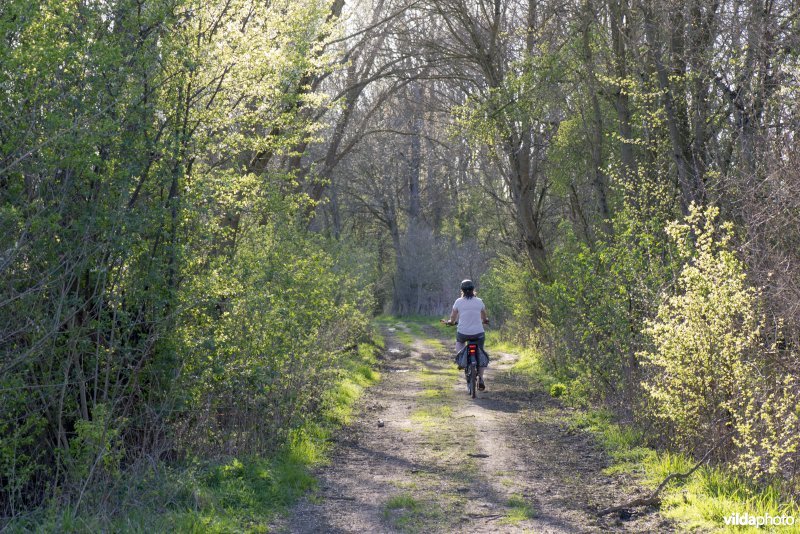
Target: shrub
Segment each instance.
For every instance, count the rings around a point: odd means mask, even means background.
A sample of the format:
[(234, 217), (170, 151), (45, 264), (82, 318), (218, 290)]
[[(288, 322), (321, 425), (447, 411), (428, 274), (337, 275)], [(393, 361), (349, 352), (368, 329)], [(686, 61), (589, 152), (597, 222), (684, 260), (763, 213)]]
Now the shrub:
[(643, 348), (642, 323), (653, 314), (655, 297), (671, 275), (671, 259), (666, 253), (666, 242), (660, 235), (664, 216), (654, 212), (650, 220), (641, 220), (634, 206), (627, 206), (613, 219), (615, 233), (612, 239), (589, 246), (565, 227), (565, 241), (554, 252), (554, 279), (549, 282), (538, 282), (534, 287), (536, 304), (542, 311), (539, 323), (540, 344), (552, 371), (566, 383), (576, 382), (579, 386), (570, 388), (570, 395), (584, 396), (577, 391), (586, 392), (585, 396), (628, 410), (635, 409), (641, 397), (639, 383), (641, 378), (637, 352)]
[[(254, 454), (278, 449), (292, 433), (317, 412), (323, 401), (323, 394), (337, 377), (348, 347), (352, 347), (365, 335), (368, 324), (365, 313), (372, 305), (365, 294), (371, 286), (362, 276), (339, 264), (337, 257), (325, 250), (323, 239), (298, 228), (287, 215), (279, 216), (282, 208), (278, 205), (273, 212), (274, 222), (257, 224), (244, 218), (234, 258), (215, 258), (213, 268), (188, 278), (184, 287), (185, 311), (176, 334), (180, 354), (185, 355), (179, 391), (184, 409), (174, 412), (181, 446), (198, 454), (220, 453), (228, 455)], [(205, 295), (199, 305), (192, 306), (198, 295)]]
[(772, 349), (766, 346), (760, 333), (764, 320), (759, 311), (759, 291), (747, 284), (743, 264), (731, 248), (732, 226), (728, 223), (718, 224), (719, 209), (712, 207), (704, 209), (693, 206), (686, 222), (668, 225), (667, 231), (683, 264), (674, 290), (663, 298), (656, 317), (646, 323), (645, 332), (652, 342), (652, 348), (639, 353), (651, 372), (643, 384), (650, 397), (654, 414), (669, 425), (674, 443), (686, 452), (716, 447), (720, 454), (734, 447), (739, 453), (736, 465), (751, 475), (777, 472), (782, 462), (798, 450), (797, 398), (793, 393), (795, 385), (791, 378), (778, 375), (766, 365), (765, 355)]
[(120, 428), (125, 421), (113, 421), (108, 408), (105, 404), (99, 403), (94, 408), (91, 419), (77, 421), (75, 435), (69, 442), (70, 460), (69, 464), (73, 480), (83, 480), (95, 471), (101, 471), (108, 475), (119, 476), (120, 463), (126, 453), (120, 435)]
[(555, 398), (558, 398), (562, 396), (566, 393), (567, 389), (565, 385), (561, 383), (556, 383), (551, 385), (550, 390), (550, 395)]

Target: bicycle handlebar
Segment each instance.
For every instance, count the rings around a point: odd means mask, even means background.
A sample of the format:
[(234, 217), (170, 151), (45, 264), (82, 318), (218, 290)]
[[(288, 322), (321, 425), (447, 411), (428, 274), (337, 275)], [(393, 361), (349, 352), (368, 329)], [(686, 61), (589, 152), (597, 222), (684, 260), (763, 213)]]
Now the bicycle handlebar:
[[(441, 319), (440, 318), (440, 322), (448, 326), (454, 326), (458, 324), (457, 322), (450, 322), (449, 320)], [(482, 324), (489, 325), (490, 323), (489, 319), (487, 319), (482, 321)]]

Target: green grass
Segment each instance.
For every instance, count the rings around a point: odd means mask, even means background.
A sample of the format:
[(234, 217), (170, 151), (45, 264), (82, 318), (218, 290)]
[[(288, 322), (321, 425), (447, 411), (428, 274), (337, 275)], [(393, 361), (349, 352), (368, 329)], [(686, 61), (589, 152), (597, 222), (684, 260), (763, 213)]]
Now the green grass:
[(505, 517), (502, 519), (502, 523), (509, 524), (515, 524), (528, 519), (534, 518), (536, 515), (534, 510), (530, 503), (520, 495), (515, 494), (511, 496), (506, 504), (509, 509), (506, 513)]
[(430, 499), (422, 500), (415, 497), (409, 493), (402, 493), (389, 498), (383, 506), (383, 519), (397, 530), (411, 533), (436, 531), (430, 527), (444, 517), (441, 509), (434, 505)]
[[(704, 466), (686, 481), (677, 481), (662, 492), (661, 515), (676, 521), (680, 528), (687, 531), (742, 532), (759, 532), (755, 527), (728, 526), (724, 524), (724, 518), (735, 513), (763, 516), (767, 514), (773, 516), (790, 515), (800, 522), (800, 508), (797, 503), (788, 502), (784, 496), (788, 494), (777, 485), (757, 486), (722, 468)], [(612, 466), (606, 469), (606, 473), (632, 473), (644, 486), (655, 489), (670, 473), (687, 473), (694, 465), (694, 461), (684, 455), (665, 452), (659, 453), (652, 449), (642, 446), (642, 435), (635, 430), (615, 423), (610, 413), (601, 409), (576, 414), (572, 419), (571, 426), (576, 429), (585, 429), (592, 432), (602, 444), (613, 460)], [(800, 525), (781, 528), (780, 532), (800, 532)]]
[(424, 336), (424, 327), (432, 327), (442, 334), (455, 337), (455, 327), (442, 324), (440, 320), (449, 318), (449, 316), (438, 316), (410, 315), (401, 317), (388, 315), (380, 315), (373, 322), (383, 326), (395, 326), (400, 324), (413, 333)]
[(451, 378), (461, 373), (454, 367), (449, 367), (439, 370), (434, 370), (424, 367), (415, 372), (420, 378), (424, 390), (419, 394), (420, 404), (418, 409), (411, 413), (410, 420), (427, 429), (439, 427), (449, 421), (453, 416), (452, 408), (447, 404), (452, 395)]
[(444, 397), (444, 393), (442, 389), (426, 389), (421, 392), (419, 396), (424, 399), (440, 399)]
[(405, 345), (413, 345), (416, 338), (414, 335), (409, 332), (404, 331), (399, 329), (392, 333), (398, 340)]
[[(373, 344), (363, 344), (344, 360), (336, 385), (324, 396), (322, 414), (291, 434), (285, 446), (272, 457), (229, 458), (221, 461), (190, 460), (181, 464), (148, 466), (123, 474), (111, 490), (102, 495), (88, 492), (78, 515), (72, 514), (72, 508), (55, 503), (43, 507), (34, 514), (17, 519), (7, 527), (9, 532), (45, 531), (56, 532), (157, 532), (174, 531), (194, 533), (267, 532), (271, 522), (301, 496), (317, 486), (310, 469), (327, 461), (331, 434), (338, 427), (350, 422), (355, 403), (365, 388), (377, 382), (381, 376), (375, 369), (383, 341), (377, 333)], [(117, 511), (109, 512), (107, 502), (115, 503)]]
[[(720, 467), (701, 467), (689, 480), (677, 481), (663, 491), (661, 512), (666, 517), (674, 520), (682, 530), (693, 531), (736, 532), (764, 532), (753, 527), (725, 526), (724, 518), (734, 513), (762, 516), (768, 514), (772, 516), (793, 515), (798, 524), (793, 527), (778, 527), (780, 532), (800, 532), (800, 506), (785, 499), (789, 493), (777, 485), (757, 486)], [(612, 465), (605, 470), (606, 474), (630, 473), (644, 486), (654, 490), (670, 473), (690, 471), (694, 463), (688, 456), (666, 452), (660, 453), (643, 445), (644, 441), (642, 433), (629, 425), (616, 424), (610, 411), (596, 409), (576, 410), (568, 424), (574, 430), (582, 429), (592, 432), (612, 459)], [(502, 340), (497, 331), (487, 333), (487, 348), (519, 355), (519, 359), (512, 368), (513, 373), (528, 379), (531, 385), (549, 393), (555, 385), (562, 401), (574, 406), (586, 406), (586, 400), (575, 384), (568, 384), (562, 388), (561, 383), (548, 373), (535, 350), (517, 347)]]
[(376, 350), (377, 345), (373, 346), (363, 344), (358, 347), (356, 357), (346, 360), (343, 367), (342, 376), (334, 388), (329, 391), (323, 400), (325, 418), (335, 426), (348, 425), (351, 421), (353, 408), (356, 400), (360, 397), (364, 389), (380, 380), (380, 373), (373, 369), (377, 365)]
[(411, 332), (414, 336), (419, 337), (424, 337), (422, 325), (425, 321), (422, 320), (414, 316), (408, 318), (404, 318), (406, 326)]
[(410, 419), (415, 422), (421, 422), (434, 419), (448, 419), (452, 417), (452, 407), (437, 403), (430, 406), (421, 408), (416, 410), (411, 414)]
[(455, 329), (444, 325), (440, 323), (441, 317), (435, 317), (418, 315), (414, 315), (399, 317), (387, 315), (381, 315), (375, 319), (375, 323), (384, 327), (392, 329), (392, 334), (402, 343), (408, 345), (412, 345), (417, 339), (434, 351), (448, 350), (449, 347), (436, 337), (431, 337), (424, 329), (433, 327), (441, 335), (448, 337), (455, 337)]
[(421, 503), (410, 494), (406, 493), (405, 493), (391, 497), (386, 503), (384, 508), (387, 510), (391, 510), (404, 509), (412, 512), (420, 510), (422, 507)]
[(318, 458), (301, 442), (299, 446), (289, 447), (273, 458), (231, 458), (224, 462), (197, 462), (184, 466), (161, 466), (157, 472), (149, 469), (134, 473), (128, 473), (109, 497), (120, 505), (120, 513), (110, 514), (98, 501), (102, 496), (89, 494), (83, 510), (76, 517), (70, 508), (54, 504), (43, 509), (40, 513), (11, 525), (8, 531), (83, 532), (158, 532), (175, 531), (192, 533), (267, 532), (271, 520), (299, 497), (316, 486), (316, 481), (310, 474), (308, 466)]
[(181, 531), (227, 532), (244, 529), (251, 531), (267, 531), (269, 522), (274, 515), (283, 510), (305, 492), (316, 487), (316, 482), (307, 467), (320, 459), (315, 448), (303, 444), (291, 448), (276, 458), (270, 459), (255, 458), (240, 460), (234, 458), (225, 464), (204, 466), (193, 473), (183, 483), (184, 491), (191, 490), (188, 510), (175, 510), (163, 517), (165, 525)]
[(452, 349), (452, 345), (449, 345), (439, 339), (430, 337), (424, 337), (420, 340), (429, 348), (436, 352), (448, 351), (448, 352)]
[(405, 532), (412, 532), (421, 531), (424, 519), (423, 508), (422, 503), (409, 494), (405, 493), (390, 498), (384, 505), (383, 518), (394, 527)]
[(418, 409), (411, 413), (410, 420), (424, 429), (440, 428), (443, 422), (452, 418), (452, 409), (448, 406), (435, 402)]
[(539, 354), (534, 348), (526, 347), (521, 347), (507, 341), (503, 338), (502, 333), (496, 330), (487, 332), (485, 345), (487, 350), (491, 356), (493, 351), (511, 353), (517, 355), (518, 359), (513, 366), (511, 370), (513, 374), (526, 378), (530, 382), (532, 387), (541, 388), (545, 390), (549, 390), (551, 386), (559, 382), (546, 369)]

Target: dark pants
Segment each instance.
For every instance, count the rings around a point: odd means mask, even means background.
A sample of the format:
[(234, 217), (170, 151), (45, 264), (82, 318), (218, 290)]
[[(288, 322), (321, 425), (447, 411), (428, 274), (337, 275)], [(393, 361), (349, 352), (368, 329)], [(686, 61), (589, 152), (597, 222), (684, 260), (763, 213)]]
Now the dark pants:
[(463, 343), (466, 341), (478, 341), (478, 346), (483, 351), (483, 344), (486, 340), (486, 335), (483, 331), (479, 334), (473, 334), (469, 336), (460, 332), (456, 332), (456, 343)]
[(476, 334), (472, 335), (468, 335), (457, 332), (456, 342), (457, 342), (457, 352), (460, 352), (460, 348), (464, 348), (458, 346), (458, 344), (462, 344), (468, 341), (477, 341), (478, 349), (485, 353), (484, 347), (485, 337), (485, 333)]

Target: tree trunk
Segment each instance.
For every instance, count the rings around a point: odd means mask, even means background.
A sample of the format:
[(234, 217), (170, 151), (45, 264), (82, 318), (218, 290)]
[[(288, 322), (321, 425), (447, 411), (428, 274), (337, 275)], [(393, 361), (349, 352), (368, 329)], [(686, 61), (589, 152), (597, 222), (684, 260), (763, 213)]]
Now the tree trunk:
[(635, 145), (632, 143), (633, 133), (631, 123), (631, 113), (628, 92), (624, 85), (628, 79), (628, 62), (625, 43), (630, 41), (630, 34), (626, 20), (630, 20), (630, 15), (626, 0), (610, 0), (608, 5), (614, 62), (614, 72), (619, 84), (614, 99), (614, 104), (617, 114), (619, 132), (621, 139), (620, 152), (622, 179), (631, 185), (636, 182), (638, 171), (633, 149)]
[[(675, 163), (682, 210), (687, 215), (689, 206), (693, 202), (703, 203), (705, 194), (703, 186), (698, 179), (689, 163), (688, 134), (689, 129), (685, 117), (685, 112), (679, 109), (675, 102), (675, 92), (670, 80), (670, 75), (683, 76), (685, 69), (681, 67), (682, 60), (676, 62), (678, 66), (670, 73), (665, 63), (656, 24), (656, 13), (646, 0), (641, 4), (644, 15), (645, 36), (652, 56), (660, 89), (663, 93), (663, 102), (671, 144), (673, 159)], [(683, 50), (682, 36), (684, 23), (681, 16), (676, 16), (674, 22), (676, 26), (671, 29), (671, 41), (673, 49), (677, 54), (682, 54)]]
[(587, 87), (591, 101), (592, 114), (591, 129), (591, 165), (592, 183), (595, 190), (598, 214), (600, 218), (599, 224), (604, 234), (608, 237), (612, 236), (613, 230), (610, 221), (611, 216), (608, 204), (608, 180), (603, 168), (603, 119), (598, 94), (596, 75), (594, 69), (594, 61), (591, 42), (591, 26), (595, 15), (593, 6), (590, 0), (587, 0), (584, 6), (585, 14), (583, 37), (584, 58), (587, 71)]
[(526, 252), (531, 263), (537, 274), (545, 280), (549, 279), (549, 270), (546, 253), (539, 226), (539, 200), (537, 196), (538, 162), (532, 161), (530, 128), (527, 133), (520, 141), (510, 138), (507, 148), (509, 162), (512, 173), (509, 182), (512, 198), (516, 212), (516, 219), (519, 227)]

